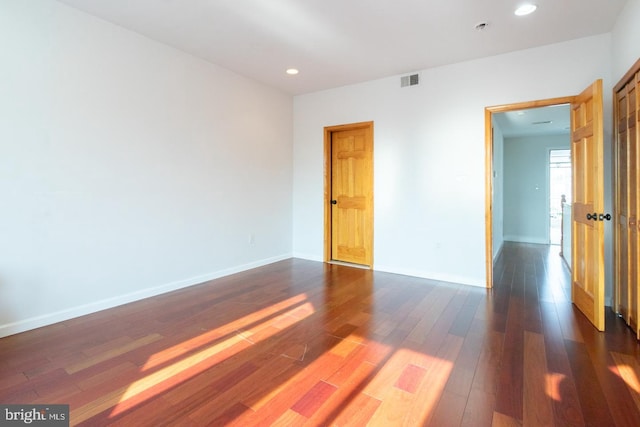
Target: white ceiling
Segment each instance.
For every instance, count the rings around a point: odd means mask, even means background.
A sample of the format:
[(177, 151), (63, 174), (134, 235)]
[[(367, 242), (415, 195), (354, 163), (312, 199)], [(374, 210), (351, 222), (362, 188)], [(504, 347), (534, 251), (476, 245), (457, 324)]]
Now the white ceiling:
[[(627, 0), (533, 0), (539, 7), (533, 15), (518, 18), (513, 12), (523, 0), (58, 0), (63, 3), (205, 59), (209, 61), (292, 94), (301, 94), (467, 60), (609, 32)], [(284, 70), (290, 67), (298, 68), (301, 74), (289, 77)], [(477, 23), (485, 21), (489, 24), (484, 31), (474, 30)]]
[(570, 104), (562, 104), (553, 106), (534, 108), (508, 112), (493, 114), (495, 124), (498, 125), (504, 137), (538, 136), (539, 135), (568, 135), (570, 132)]

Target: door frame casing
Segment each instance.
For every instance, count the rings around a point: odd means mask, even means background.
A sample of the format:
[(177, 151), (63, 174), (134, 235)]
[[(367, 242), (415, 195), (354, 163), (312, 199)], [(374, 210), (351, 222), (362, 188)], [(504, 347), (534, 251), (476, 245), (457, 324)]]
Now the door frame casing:
[(493, 158), (494, 154), (493, 139), (493, 127), (492, 122), (493, 114), (512, 111), (566, 104), (572, 104), (575, 100), (576, 96), (567, 96), (540, 100), (486, 107), (485, 110), (485, 240), (486, 278), (486, 288), (493, 288), (493, 197)]
[(370, 130), (371, 140), (372, 159), (371, 170), (371, 183), (372, 193), (371, 197), (370, 220), (371, 228), (368, 232), (367, 240), (370, 252), (368, 267), (373, 270), (373, 229), (374, 222), (373, 197), (373, 182), (374, 178), (373, 157), (374, 121), (367, 121), (348, 124), (329, 126), (324, 127), (324, 254), (323, 258), (324, 262), (328, 262), (332, 261), (332, 210), (331, 206), (332, 186), (332, 136), (333, 132), (361, 129), (364, 128)]

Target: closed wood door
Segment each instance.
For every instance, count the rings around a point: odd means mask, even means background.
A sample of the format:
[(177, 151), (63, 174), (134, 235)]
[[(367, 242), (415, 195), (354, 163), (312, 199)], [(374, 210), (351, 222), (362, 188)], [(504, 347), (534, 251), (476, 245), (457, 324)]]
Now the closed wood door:
[(366, 124), (366, 126), (356, 125), (332, 131), (330, 136), (331, 162), (330, 209), (331, 221), (330, 246), (331, 250), (330, 259), (350, 263), (372, 266), (373, 228), (373, 149), (372, 124)]
[(574, 99), (571, 108), (571, 126), (573, 177), (572, 259), (572, 301), (594, 325), (597, 329), (603, 331), (605, 326), (604, 315), (604, 221), (600, 215), (604, 212), (603, 134), (602, 80), (598, 80)]
[(640, 338), (640, 294), (639, 290), (640, 282), (638, 266), (640, 261), (638, 221), (640, 181), (640, 175), (637, 171), (640, 160), (640, 151), (637, 146), (640, 141), (640, 128), (639, 119), (640, 101), (638, 94), (640, 87), (640, 73), (636, 72), (616, 86), (614, 115), (616, 124), (615, 135), (615, 168), (614, 175), (616, 192), (615, 209), (615, 263), (615, 302), (617, 310)]
[(637, 333), (639, 324), (638, 283), (638, 230), (637, 226), (638, 210), (638, 174), (637, 170), (638, 164), (638, 136), (637, 109), (637, 85), (635, 79), (628, 86), (628, 91), (629, 113), (627, 118), (628, 124), (628, 145), (627, 149), (628, 157), (627, 165), (628, 193), (628, 254), (627, 258), (628, 268), (628, 283), (630, 306), (630, 316), (629, 323)]
[(616, 118), (615, 162), (616, 166), (616, 198), (615, 221), (615, 269), (616, 297), (616, 311), (629, 323), (630, 319), (629, 276), (629, 242), (628, 235), (629, 231), (628, 186), (628, 157), (627, 131), (628, 127), (627, 122), (628, 108), (627, 87), (617, 93)]

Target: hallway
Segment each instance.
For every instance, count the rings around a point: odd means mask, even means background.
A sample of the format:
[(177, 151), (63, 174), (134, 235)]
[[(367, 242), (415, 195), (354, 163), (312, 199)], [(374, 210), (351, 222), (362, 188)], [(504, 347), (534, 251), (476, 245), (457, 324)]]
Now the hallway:
[(639, 425), (640, 381), (639, 347), (631, 330), (606, 307), (606, 333), (599, 333), (571, 303), (571, 276), (559, 254), (559, 246), (552, 246), (506, 242), (494, 268), (495, 281), (493, 295), (495, 329), (504, 332), (504, 344), (501, 370), (496, 402), (496, 412), (516, 420), (524, 420), (524, 425), (585, 425), (606, 426)]

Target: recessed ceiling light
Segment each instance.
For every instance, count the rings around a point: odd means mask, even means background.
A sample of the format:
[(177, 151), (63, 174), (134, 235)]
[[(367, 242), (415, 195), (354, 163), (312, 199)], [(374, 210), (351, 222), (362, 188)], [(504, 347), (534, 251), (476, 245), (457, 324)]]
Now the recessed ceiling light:
[(286, 70), (286, 73), (290, 75), (295, 75), (299, 73), (299, 70), (294, 68), (290, 68)]
[(533, 4), (523, 4), (514, 11), (515, 15), (520, 16), (524, 16), (533, 13), (537, 8), (537, 6)]

